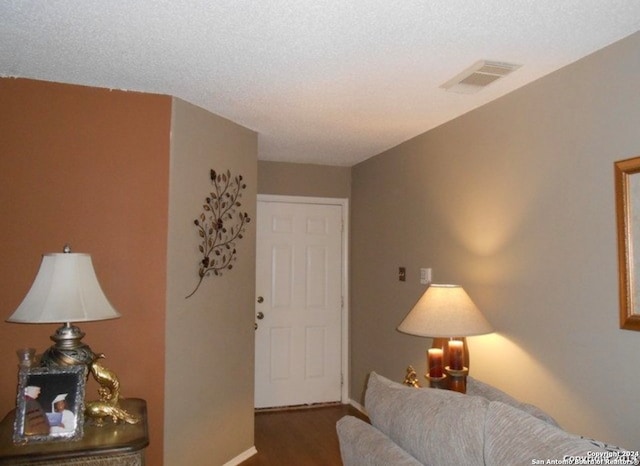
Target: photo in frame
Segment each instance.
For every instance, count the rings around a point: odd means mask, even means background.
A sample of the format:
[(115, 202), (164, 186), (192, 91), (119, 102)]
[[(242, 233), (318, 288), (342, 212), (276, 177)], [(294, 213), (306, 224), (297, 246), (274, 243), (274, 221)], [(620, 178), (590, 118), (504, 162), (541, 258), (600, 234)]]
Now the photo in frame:
[(87, 376), (87, 369), (85, 365), (59, 367), (20, 367), (13, 440), (16, 443), (80, 440), (83, 435), (85, 386)]

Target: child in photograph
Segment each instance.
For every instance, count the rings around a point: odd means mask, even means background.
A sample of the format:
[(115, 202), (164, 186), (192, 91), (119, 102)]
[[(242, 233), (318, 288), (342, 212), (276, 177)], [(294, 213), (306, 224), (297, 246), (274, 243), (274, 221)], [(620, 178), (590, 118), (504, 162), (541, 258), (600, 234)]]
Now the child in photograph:
[(65, 393), (56, 396), (52, 403), (52, 413), (61, 413), (61, 419), (56, 424), (52, 424), (50, 430), (51, 434), (74, 432), (76, 425), (76, 418), (73, 412), (68, 409), (68, 405), (66, 400), (67, 394)]

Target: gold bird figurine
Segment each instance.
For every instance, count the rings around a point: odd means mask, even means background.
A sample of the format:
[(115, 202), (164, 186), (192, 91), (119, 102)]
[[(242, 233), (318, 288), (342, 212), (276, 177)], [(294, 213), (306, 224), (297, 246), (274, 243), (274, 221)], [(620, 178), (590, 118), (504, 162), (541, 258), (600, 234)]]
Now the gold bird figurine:
[(96, 381), (100, 386), (98, 390), (100, 400), (91, 401), (86, 404), (85, 413), (89, 418), (93, 419), (98, 426), (103, 425), (105, 418), (110, 418), (115, 424), (120, 420), (132, 424), (139, 422), (141, 418), (131, 414), (119, 406), (120, 392), (120, 384), (118, 378), (114, 372), (100, 364), (98, 360), (104, 357), (101, 353), (92, 363), (90, 367), (91, 373)]
[(85, 413), (87, 416), (94, 420), (95, 424), (102, 427), (105, 418), (111, 418), (114, 424), (121, 420), (130, 424), (135, 424), (139, 422), (140, 418), (127, 412), (127, 411), (117, 406), (112, 405), (104, 401), (97, 400), (91, 401), (86, 404)]
[(118, 377), (114, 372), (100, 364), (96, 359), (91, 365), (90, 369), (93, 376), (97, 383), (100, 385), (99, 393), (101, 401), (110, 401), (116, 403), (118, 402), (120, 394), (120, 385)]

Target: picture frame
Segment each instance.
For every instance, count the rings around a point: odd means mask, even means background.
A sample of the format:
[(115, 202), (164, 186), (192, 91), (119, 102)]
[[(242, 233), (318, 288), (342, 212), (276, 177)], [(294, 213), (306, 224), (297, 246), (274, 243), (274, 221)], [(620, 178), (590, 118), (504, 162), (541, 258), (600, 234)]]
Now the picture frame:
[(640, 239), (640, 157), (614, 162), (615, 172), (616, 213), (617, 221), (619, 277), (620, 314), (620, 328), (630, 330), (640, 331), (640, 248), (638, 243)]
[(82, 438), (83, 434), (85, 399), (85, 385), (87, 378), (87, 367), (83, 365), (60, 367), (21, 367), (19, 371), (19, 379), (17, 393), (13, 443), (44, 442), (78, 440)]

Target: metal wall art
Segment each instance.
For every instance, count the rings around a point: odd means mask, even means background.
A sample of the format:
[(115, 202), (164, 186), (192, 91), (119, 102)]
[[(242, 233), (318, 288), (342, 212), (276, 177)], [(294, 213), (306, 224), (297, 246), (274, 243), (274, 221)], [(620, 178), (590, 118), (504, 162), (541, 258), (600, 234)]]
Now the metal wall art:
[(212, 169), (209, 175), (214, 188), (205, 199), (202, 214), (193, 222), (197, 228), (200, 239), (199, 251), (203, 258), (199, 261), (198, 282), (193, 291), (186, 298), (191, 297), (199, 288), (204, 278), (209, 275), (220, 276), (226, 270), (231, 270), (237, 258), (236, 239), (242, 239), (246, 229), (246, 225), (251, 221), (247, 212), (240, 211), (242, 192), (246, 188), (241, 175), (233, 176), (229, 170), (224, 173), (218, 173)]

